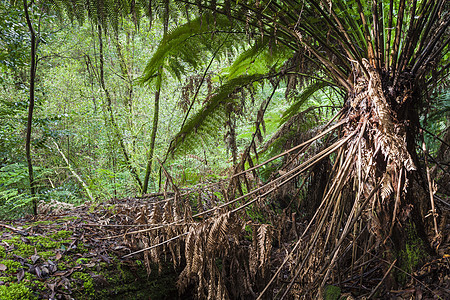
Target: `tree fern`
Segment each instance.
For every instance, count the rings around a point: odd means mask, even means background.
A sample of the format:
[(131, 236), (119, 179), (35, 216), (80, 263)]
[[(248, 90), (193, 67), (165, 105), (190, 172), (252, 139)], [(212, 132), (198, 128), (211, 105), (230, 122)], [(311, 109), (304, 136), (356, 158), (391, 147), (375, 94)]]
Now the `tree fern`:
[(194, 149), (196, 146), (201, 144), (200, 139), (210, 139), (218, 136), (217, 134), (223, 126), (227, 116), (227, 104), (232, 103), (237, 100), (233, 95), (236, 91), (248, 85), (254, 84), (262, 80), (266, 76), (259, 74), (252, 75), (244, 75), (230, 80), (218, 88), (212, 97), (207, 102), (204, 107), (187, 121), (174, 138), (168, 151), (170, 153), (174, 154), (179, 153), (183, 153), (189, 149)]
[(309, 86), (305, 87), (299, 96), (293, 98), (293, 103), (284, 113), (282, 118), (280, 122), (280, 125), (286, 122), (291, 118), (298, 113), (301, 107), (313, 94), (326, 87), (330, 84), (327, 83), (322, 81), (312, 82)]
[(170, 74), (180, 81), (182, 74), (186, 73), (188, 67), (195, 69), (204, 62), (205, 54), (215, 51), (221, 45), (219, 54), (231, 50), (233, 46), (233, 42), (231, 39), (227, 42), (223, 43), (225, 35), (219, 32), (213, 33), (219, 30), (230, 32), (233, 28), (231, 22), (223, 16), (219, 16), (215, 19), (209, 14), (204, 14), (203, 16), (178, 27), (164, 37), (161, 41), (156, 51), (147, 65), (140, 81), (147, 84), (151, 85), (155, 78), (160, 67), (164, 67)]
[(240, 53), (231, 66), (223, 71), (230, 79), (245, 74), (253, 74), (260, 73), (260, 74), (268, 72), (272, 68), (279, 68), (288, 58), (292, 56), (292, 50), (287, 48), (282, 45), (275, 45), (267, 36), (262, 39), (257, 39), (254, 43), (252, 47)]

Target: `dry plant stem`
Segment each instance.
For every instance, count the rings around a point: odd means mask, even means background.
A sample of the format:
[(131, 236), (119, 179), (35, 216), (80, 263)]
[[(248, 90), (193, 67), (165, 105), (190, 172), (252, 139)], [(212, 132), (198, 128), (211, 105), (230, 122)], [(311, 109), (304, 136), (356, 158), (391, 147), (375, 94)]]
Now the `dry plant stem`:
[(257, 300), (260, 300), (261, 298), (268, 289), (273, 282), (277, 277), (288, 260), (289, 260), (293, 257), (293, 253), (296, 251), (300, 244), (303, 240), (304, 237), (318, 216), (320, 212), (325, 204), (325, 201), (322, 201), (320, 205), (313, 216), (297, 242), (294, 247), (285, 259), (278, 269), (269, 282), (258, 297)]
[(399, 175), (397, 191), (393, 214), (392, 221), (390, 228), (389, 234), (387, 238), (385, 239), (388, 239), (392, 234), (393, 228), (395, 224), (398, 207), (400, 203), (401, 187), (401, 183), (403, 171), (403, 166), (400, 170), (400, 175)]
[(16, 232), (23, 232), (23, 230), (21, 230), (9, 225), (3, 224), (0, 223), (0, 227), (2, 227), (10, 230)]
[[(310, 168), (325, 157), (329, 155), (337, 149), (343, 146), (356, 132), (356, 131), (332, 145), (296, 168), (282, 176), (276, 179), (275, 181), (279, 181), (287, 177), (288, 178), (276, 185), (272, 188), (263, 194), (241, 206), (231, 211), (230, 213), (233, 213), (245, 208), (263, 197), (264, 197), (272, 192), (280, 186), (285, 184), (291, 180), (296, 177), (301, 173)], [(187, 232), (186, 232), (161, 243), (145, 248), (127, 255), (123, 256), (123, 258), (129, 257), (133, 255), (147, 251), (170, 242), (188, 234)], [(263, 187), (257, 189), (246, 195), (237, 198), (216, 208), (209, 210), (210, 213), (215, 210), (219, 209), (233, 203), (262, 189)], [(155, 228), (147, 229), (133, 232), (135, 233), (140, 232), (145, 232), (159, 228), (157, 227)], [(208, 212), (206, 211), (193, 216), (194, 217), (202, 215)], [(363, 127), (365, 129), (365, 123)], [(174, 222), (175, 224), (180, 222)], [(126, 235), (131, 233), (125, 233)], [(266, 187), (267, 185), (263, 186)]]
[(317, 135), (309, 140), (302, 143), (288, 150), (269, 159), (260, 164), (241, 172), (234, 175), (233, 176), (232, 178), (235, 177), (242, 175), (248, 172), (252, 171), (265, 165), (272, 161), (277, 159), (283, 156), (299, 149), (305, 146), (310, 144), (325, 135), (329, 133), (335, 129), (339, 127), (347, 121), (347, 119), (345, 119), (340, 121), (328, 129)]
[[(261, 298), (279, 274), (286, 263), (292, 256), (300, 244), (300, 243), (319, 214), (325, 204), (329, 202), (327, 200), (329, 193), (324, 198), (319, 207), (307, 226), (302, 235), (294, 247), (285, 259), (274, 275), (258, 297), (257, 300)], [(303, 266), (304, 263), (312, 250), (312, 245), (302, 264), (297, 272), (298, 272), (295, 277), (296, 278)], [(365, 122), (361, 131), (364, 132), (365, 127), (368, 122)], [(334, 181), (330, 190), (332, 190), (337, 181)], [(357, 131), (355, 131), (346, 138), (353, 136)], [(313, 239), (313, 244), (315, 244), (316, 238)], [(361, 133), (358, 141), (362, 137), (362, 133)], [(339, 174), (342, 170), (342, 167), (338, 172)], [(335, 177), (338, 178), (343, 178), (341, 177)], [(342, 155), (338, 155), (338, 157)]]
[(161, 223), (147, 224), (96, 224), (92, 223), (84, 224), (79, 224), (79, 226), (99, 227), (141, 227), (158, 226), (162, 227), (175, 226), (180, 226), (193, 225), (198, 223), (194, 223), (190, 222), (192, 223), (188, 223), (168, 224)]
[[(282, 180), (291, 175), (295, 173), (298, 174), (305, 171), (310, 168), (315, 164), (328, 155), (332, 153), (346, 143), (349, 139), (353, 137), (356, 131), (325, 149), (296, 168), (279, 177), (273, 181), (235, 199), (221, 205), (205, 211), (196, 214), (191, 217), (199, 217), (230, 205), (236, 202), (254, 194), (272, 185), (277, 185)], [(145, 232), (162, 228), (163, 227), (155, 227), (153, 228), (145, 229), (126, 233), (125, 235), (134, 234)], [(119, 237), (123, 235), (119, 235), (115, 236), (102, 238), (105, 239), (109, 239)], [(177, 224), (185, 220), (182, 220), (167, 224), (169, 225)], [(251, 201), (252, 203), (256, 201), (256, 199)], [(291, 180), (292, 178), (288, 179)], [(249, 204), (245, 205), (248, 206)]]
[[(311, 142), (300, 149), (298, 154), (294, 155), (285, 165), (285, 166), (281, 168), (283, 169), (291, 164), (294, 160), (298, 158), (302, 152), (306, 151), (311, 146)], [(331, 128), (328, 130), (324, 131), (321, 133), (315, 136), (314, 139), (324, 136), (327, 133), (333, 128), (345, 120), (341, 120)], [(326, 128), (337, 118), (343, 113), (343, 109), (342, 109), (323, 127)], [(296, 146), (295, 149), (296, 151), (298, 148), (298, 146)], [(272, 161), (275, 158), (271, 158)], [(288, 150), (291, 151), (292, 149)]]
[[(371, 193), (360, 207), (357, 214), (356, 214), (351, 223), (349, 227), (353, 226), (362, 211), (364, 207), (368, 202), (376, 193), (381, 185), (382, 180), (380, 180), (377, 185), (372, 191)], [(290, 283), (286, 290), (281, 299), (284, 299), (287, 295), (290, 290), (296, 279), (300, 274), (300, 272), (302, 268), (300, 268), (296, 273)], [(336, 245), (335, 249), (340, 247), (343, 241), (346, 234), (344, 235), (345, 231)], [(312, 250), (312, 247), (308, 250), (307, 258)], [(330, 253), (334, 256), (334, 251)], [(302, 261), (306, 261), (306, 257), (305, 259)]]
[[(343, 124), (347, 122), (347, 119), (343, 119), (326, 130), (317, 135), (309, 140), (302, 143), (288, 150), (269, 159), (253, 167), (236, 174), (232, 176), (225, 180), (225, 179), (215, 183), (209, 184), (203, 187), (204, 188), (214, 186), (236, 177), (252, 171), (265, 165), (281, 157), (299, 149), (311, 143), (329, 133), (339, 127)], [(339, 111), (333, 118), (330, 122), (328, 122), (325, 128), (329, 126), (332, 122), (334, 120), (343, 112)], [(158, 203), (162, 203), (176, 199), (175, 197), (171, 197), (157, 202)], [(196, 191), (190, 191), (182, 194), (179, 196), (186, 196)]]
[[(255, 202), (263, 196), (267, 195), (271, 192), (275, 190), (279, 185), (283, 185), (311, 167), (326, 156), (330, 154), (340, 147), (354, 135), (350, 134), (348, 137), (332, 145), (301, 165), (276, 179), (275, 180), (248, 193), (228, 202), (214, 208), (199, 213), (192, 216), (193, 218), (201, 216), (218, 210), (225, 207), (254, 194), (268, 187), (269, 186), (276, 185), (267, 192), (253, 200), (233, 210), (234, 212), (246, 207), (251, 204)], [(185, 220), (180, 220), (168, 224), (164, 226), (159, 226), (151, 228), (125, 233), (125, 235), (141, 233), (150, 231), (177, 224)], [(116, 238), (122, 236), (121, 234), (116, 236), (108, 237), (102, 239), (107, 239)], [(278, 182), (285, 178), (288, 177), (288, 179), (278, 184)], [(289, 176), (293, 174), (293, 176)]]
[(160, 243), (140, 250), (123, 256), (122, 258), (124, 258), (132, 256), (152, 249), (166, 244), (179, 238), (187, 235), (190, 232), (187, 232), (183, 233), (170, 239)]
[(439, 234), (436, 216), (436, 213), (434, 199), (434, 191), (433, 184), (430, 173), (429, 166), (428, 168), (427, 151), (426, 146), (424, 141), (422, 141), (422, 147), (425, 154), (424, 156), (427, 175), (428, 184), (430, 197), (432, 211), (434, 230), (435, 228), (435, 237), (438, 238)]
[(371, 299), (375, 294), (388, 275), (394, 266), (397, 261), (397, 258), (390, 266), (384, 275), (382, 279), (377, 285), (371, 292), (367, 298), (367, 299)]

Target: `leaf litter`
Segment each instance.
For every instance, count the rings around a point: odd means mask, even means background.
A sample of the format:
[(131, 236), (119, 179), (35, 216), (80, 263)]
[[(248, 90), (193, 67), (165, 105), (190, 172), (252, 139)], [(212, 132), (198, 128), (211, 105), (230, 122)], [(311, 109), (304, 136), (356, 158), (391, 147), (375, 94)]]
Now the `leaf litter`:
[[(225, 238), (230, 221), (228, 215), (223, 214), (210, 224), (201, 225), (206, 219), (190, 220), (189, 225), (175, 226), (165, 231), (158, 231), (163, 235), (152, 240), (152, 234), (128, 234), (154, 225), (152, 221), (173, 223), (172, 217), (179, 218), (183, 214), (175, 212), (176, 208), (167, 206), (158, 196), (153, 198), (135, 198), (115, 199), (99, 204), (88, 203), (69, 210), (60, 210), (56, 209), (36, 218), (31, 217), (7, 222), (0, 222), (0, 246), (5, 249), (4, 254), (0, 253), (0, 285), (8, 285), (14, 282), (23, 283), (32, 289), (37, 298), (54, 299), (73, 299), (79, 288), (79, 272), (88, 274), (97, 288), (107, 288), (109, 284), (108, 280), (98, 272), (106, 265), (114, 268), (117, 264), (136, 265), (136, 259), (143, 259), (149, 273), (151, 260), (161, 254), (150, 250), (131, 257), (122, 258), (131, 253), (154, 245), (157, 241), (161, 243), (180, 234), (184, 230), (189, 233), (186, 238), (186, 252), (195, 257), (197, 251), (201, 250), (192, 238), (194, 234), (204, 235), (207, 242), (212, 233), (221, 239), (209, 242), (213, 246)], [(446, 299), (450, 294), (450, 225), (442, 228), (443, 239), (437, 255), (413, 273), (407, 273), (405, 283), (383, 293), (397, 299)], [(255, 262), (250, 262), (248, 273), (255, 274), (252, 268), (264, 265), (269, 268), (262, 271), (274, 274), (293, 248), (292, 240), (300, 228), (283, 229), (291, 235), (273, 243), (269, 253), (263, 251), (264, 244), (271, 245), (266, 239), (269, 227), (254, 224), (255, 234), (259, 239), (260, 244), (252, 245), (241, 240), (232, 240), (228, 237), (223, 242), (236, 245), (226, 251), (240, 251), (239, 245), (256, 250)], [(375, 257), (363, 264), (365, 272), (360, 273), (356, 272), (346, 278), (334, 278), (329, 283), (340, 286), (344, 299), (354, 299), (355, 291), (366, 295), (373, 291), (384, 275), (382, 271), (383, 258)], [(165, 259), (175, 264), (185, 264), (186, 257), (182, 257), (185, 253), (176, 246), (165, 246)], [(278, 284), (286, 282), (293, 260), (289, 260), (278, 276)], [(190, 280), (185, 273), (181, 273), (178, 284), (184, 288)], [(199, 268), (199, 262), (193, 261), (189, 266), (190, 272)], [(251, 284), (244, 279), (244, 286), (251, 289)], [(10, 265), (3, 260), (12, 261), (19, 264)], [(217, 274), (219, 283), (225, 280)], [(301, 218), (296, 225), (303, 227)], [(174, 216), (169, 217), (169, 212), (173, 212)], [(276, 284), (272, 291), (277, 292)], [(161, 202), (162, 206), (154, 205)]]

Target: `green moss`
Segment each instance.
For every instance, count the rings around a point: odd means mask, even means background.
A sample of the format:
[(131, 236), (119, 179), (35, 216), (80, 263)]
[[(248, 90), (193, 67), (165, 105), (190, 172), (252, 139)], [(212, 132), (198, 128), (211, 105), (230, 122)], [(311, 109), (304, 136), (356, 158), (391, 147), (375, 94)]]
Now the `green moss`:
[(76, 260), (76, 264), (87, 264), (89, 261), (89, 259), (85, 258), (80, 258)]
[(61, 230), (54, 234), (48, 236), (51, 238), (51, 239), (59, 241), (67, 238), (73, 235), (73, 232), (71, 231)]
[(31, 224), (29, 225), (32, 226), (47, 225), (53, 224), (56, 221), (38, 221), (34, 222)]
[(27, 280), (31, 281), (37, 278), (32, 274), (27, 272), (25, 272), (25, 274), (24, 278)]
[(34, 254), (35, 254), (35, 247), (31, 245), (27, 244), (24, 243), (20, 241), (21, 242), (14, 242), (16, 248), (14, 251), (15, 254), (24, 257), (28, 257)]
[(7, 268), (5, 272), (10, 273), (8, 274), (15, 273), (16, 273), (18, 269), (22, 267), (22, 265), (18, 262), (11, 260), (2, 260), (1, 259), (0, 264), (4, 264)]
[[(404, 271), (410, 274), (413, 273), (422, 262), (427, 255), (423, 241), (418, 236), (414, 224), (409, 223), (407, 227), (407, 241), (405, 247), (405, 249), (401, 251), (399, 255), (400, 259), (400, 268)], [(398, 272), (398, 280), (403, 283), (408, 279), (408, 275), (403, 272)]]
[(56, 255), (54, 251), (46, 251), (42, 252), (39, 252), (39, 254), (42, 258), (42, 259), (46, 260)]
[(339, 299), (341, 294), (341, 290), (339, 287), (331, 285), (327, 285), (324, 289), (324, 300), (335, 300)]
[(0, 281), (7, 282), (12, 282), (16, 281), (17, 278), (14, 276), (5, 277), (7, 276), (1, 276), (0, 279)]
[(6, 252), (4, 247), (2, 246), (0, 246), (0, 258), (5, 258), (6, 256)]
[(84, 244), (80, 242), (80, 243), (77, 244), (77, 249), (79, 253), (85, 253), (89, 251)]
[(72, 278), (77, 279), (79, 279), (82, 283), (83, 288), (85, 292), (85, 295), (92, 297), (95, 295), (95, 291), (94, 284), (92, 277), (88, 274), (80, 272), (76, 272), (72, 274)]
[(21, 283), (12, 283), (8, 285), (1, 285), (0, 288), (0, 299), (5, 300), (25, 300), (36, 299), (36, 298), (32, 293), (32, 292), (28, 287)]
[(71, 220), (75, 220), (79, 218), (80, 217), (74, 216), (65, 216), (67, 217), (62, 217), (56, 220), (37, 221), (31, 223), (22, 227), (27, 228), (35, 226), (43, 226), (52, 225), (56, 228), (61, 227), (61, 225), (56, 223), (63, 223)]

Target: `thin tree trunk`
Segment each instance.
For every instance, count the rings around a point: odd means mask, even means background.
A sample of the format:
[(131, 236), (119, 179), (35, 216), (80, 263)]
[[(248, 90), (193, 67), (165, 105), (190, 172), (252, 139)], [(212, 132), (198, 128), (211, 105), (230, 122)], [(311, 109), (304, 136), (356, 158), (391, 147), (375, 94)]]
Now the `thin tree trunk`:
[(142, 194), (143, 195), (147, 192), (149, 179), (151, 172), (152, 163), (154, 154), (155, 142), (156, 138), (159, 119), (159, 111), (160, 95), (161, 85), (162, 69), (160, 69), (157, 79), (157, 89), (155, 93), (155, 101), (154, 110), (153, 125), (151, 135), (150, 146), (148, 154), (148, 161), (143, 185)]
[(58, 152), (59, 152), (63, 159), (66, 163), (69, 169), (74, 176), (79, 182), (82, 186), (91, 201), (94, 202), (94, 200), (91, 192), (89, 188), (85, 182), (82, 179), (75, 171), (71, 165), (68, 159), (63, 152), (59, 146), (56, 142), (57, 141), (53, 141)]
[(27, 23), (30, 32), (31, 40), (31, 51), (30, 74), (29, 101), (28, 112), (27, 126), (26, 137), (26, 155), (28, 168), (30, 188), (30, 192), (33, 199), (33, 211), (34, 215), (37, 215), (37, 200), (35, 197), (36, 192), (34, 179), (33, 172), (33, 168), (31, 156), (31, 135), (32, 127), (33, 113), (35, 101), (35, 86), (36, 64), (36, 35), (32, 24), (30, 18), (27, 4), (27, 0), (23, 0), (24, 10)]
[(102, 88), (105, 93), (106, 98), (107, 102), (107, 109), (109, 113), (109, 117), (112, 128), (117, 139), (119, 143), (119, 146), (124, 156), (125, 162), (131, 174), (136, 181), (141, 191), (143, 186), (135, 168), (132, 165), (128, 152), (127, 152), (123, 138), (120, 133), (116, 122), (114, 116), (112, 109), (112, 102), (110, 94), (106, 86), (104, 78), (104, 62), (103, 49), (102, 34), (101, 25), (98, 25), (99, 45), (100, 70), (100, 83)]

